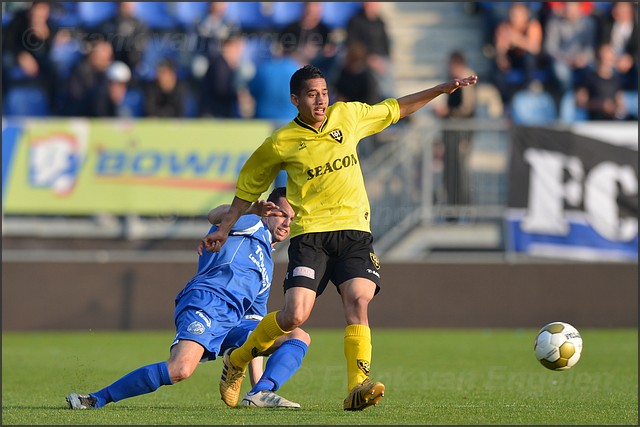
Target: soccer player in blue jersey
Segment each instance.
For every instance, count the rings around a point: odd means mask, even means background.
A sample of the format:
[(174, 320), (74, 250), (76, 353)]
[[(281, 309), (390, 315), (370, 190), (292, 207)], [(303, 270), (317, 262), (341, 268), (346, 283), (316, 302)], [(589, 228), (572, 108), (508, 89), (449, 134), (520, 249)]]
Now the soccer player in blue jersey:
[(367, 306), (380, 289), (380, 262), (373, 249), (370, 227), (370, 207), (356, 147), (363, 138), (379, 132), (418, 110), (441, 94), (450, 94), (461, 88), (476, 84), (477, 76), (457, 78), (397, 99), (389, 98), (373, 105), (360, 102), (337, 102), (329, 106), (328, 85), (321, 71), (309, 64), (296, 71), (290, 79), (290, 99), (298, 111), (297, 117), (275, 131), (253, 152), (240, 171), (232, 204), (217, 230), (204, 237), (203, 243), (207, 251), (217, 252), (225, 246), (232, 225), (241, 213), (266, 190), (282, 168), (287, 172), (287, 197), (295, 213), (291, 228), (291, 238), (288, 252), (289, 260), (284, 284), (285, 294), (284, 308), (267, 314), (244, 344), (223, 357), (223, 372), (220, 383), (221, 396), (227, 405), (235, 406), (239, 398), (239, 386), (244, 372), (254, 356), (270, 346), (276, 340), (303, 324), (310, 315), (316, 299), (332, 281), (341, 297), (346, 325), (344, 333), (344, 352), (347, 364), (347, 396), (343, 402), (343, 410), (359, 411), (378, 403), (384, 395), (385, 385), (370, 378), (372, 345)]
[[(288, 238), (293, 211), (286, 198), (285, 189), (281, 187), (272, 191), (267, 200), (253, 203), (231, 229), (228, 243), (222, 251), (215, 253), (203, 252), (201, 246), (197, 272), (176, 297), (174, 317), (177, 333), (171, 346), (169, 360), (138, 368), (101, 390), (87, 394), (70, 393), (66, 399), (70, 409), (100, 408), (110, 403), (152, 392), (161, 386), (174, 384), (191, 376), (198, 364), (214, 359), (225, 351), (240, 346), (267, 312), (267, 303), (273, 272), (272, 252), (274, 245)], [(283, 338), (261, 355), (270, 355), (263, 374), (261, 360), (252, 365), (252, 388), (242, 401), (242, 405), (262, 407), (287, 407), (296, 408), (301, 406), (273, 393), (299, 368), (310, 343), (309, 334), (298, 328), (291, 336)], [(213, 224), (210, 231), (215, 231), (221, 219), (228, 210), (230, 205), (222, 205), (209, 212), (208, 219)]]

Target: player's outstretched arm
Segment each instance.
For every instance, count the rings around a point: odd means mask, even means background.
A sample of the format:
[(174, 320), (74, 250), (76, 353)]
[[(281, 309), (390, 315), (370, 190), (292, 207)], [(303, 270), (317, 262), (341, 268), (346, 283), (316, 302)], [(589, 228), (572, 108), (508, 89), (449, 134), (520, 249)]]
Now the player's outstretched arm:
[(400, 110), (400, 118), (405, 117), (415, 112), (424, 106), (438, 96), (442, 94), (450, 94), (463, 87), (473, 85), (477, 83), (478, 78), (475, 74), (461, 79), (454, 79), (425, 90), (399, 98), (398, 99)]
[(247, 211), (252, 203), (241, 199), (235, 196), (227, 212), (222, 219), (218, 228), (215, 232), (207, 234), (203, 239), (198, 248), (198, 252), (201, 256), (201, 249), (203, 248), (208, 252), (219, 252), (222, 246), (226, 242), (229, 233), (232, 227), (241, 215)]
[[(275, 203), (264, 200), (260, 200), (250, 205), (250, 206), (244, 214), (254, 214), (262, 217), (275, 216), (284, 216), (283, 212), (278, 207)], [(212, 224), (219, 225), (222, 221), (225, 215), (228, 213), (231, 206), (230, 204), (224, 204), (210, 210), (207, 216), (208, 221)]]

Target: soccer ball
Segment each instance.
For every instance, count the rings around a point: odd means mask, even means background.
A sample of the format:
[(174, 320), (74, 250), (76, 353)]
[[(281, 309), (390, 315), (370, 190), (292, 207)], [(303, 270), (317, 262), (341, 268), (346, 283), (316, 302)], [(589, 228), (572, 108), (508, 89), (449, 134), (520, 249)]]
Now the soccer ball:
[(557, 371), (569, 369), (577, 363), (580, 358), (583, 344), (581, 336), (578, 330), (570, 324), (563, 322), (552, 322), (543, 327), (538, 333), (534, 344), (535, 356), (542, 365), (548, 369)]

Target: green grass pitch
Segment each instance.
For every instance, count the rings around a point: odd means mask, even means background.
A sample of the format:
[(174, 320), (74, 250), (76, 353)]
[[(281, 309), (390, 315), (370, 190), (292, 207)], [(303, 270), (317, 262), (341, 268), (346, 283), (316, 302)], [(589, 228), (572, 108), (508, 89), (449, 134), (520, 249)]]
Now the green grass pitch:
[[(386, 384), (385, 396), (379, 405), (360, 412), (343, 412), (341, 403), (347, 392), (341, 329), (311, 329), (312, 344), (300, 370), (278, 393), (303, 405), (301, 410), (229, 408), (219, 399), (218, 386), (221, 364), (219, 360), (201, 364), (191, 378), (174, 386), (162, 387), (155, 392), (118, 402), (98, 410), (72, 411), (66, 408), (65, 396), (71, 392), (88, 393), (106, 386), (139, 366), (166, 360), (173, 331), (98, 332), (5, 332), (2, 338), (2, 425), (236, 425), (515, 425), (638, 425), (638, 329), (581, 329), (584, 345), (581, 361), (569, 371), (556, 372), (547, 370), (534, 358), (533, 345), (536, 329), (387, 329), (373, 327), (372, 377)], [(249, 379), (244, 380), (242, 394), (249, 390)]]

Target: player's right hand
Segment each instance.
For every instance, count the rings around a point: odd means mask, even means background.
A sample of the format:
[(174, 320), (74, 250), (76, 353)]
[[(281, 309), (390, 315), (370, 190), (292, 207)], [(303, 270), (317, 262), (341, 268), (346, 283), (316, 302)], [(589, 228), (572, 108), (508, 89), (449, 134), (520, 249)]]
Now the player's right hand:
[(207, 234), (202, 240), (198, 247), (197, 251), (199, 255), (202, 255), (202, 251), (203, 247), (207, 252), (219, 252), (222, 246), (227, 240), (228, 234), (220, 230), (216, 230), (215, 232)]
[(265, 200), (260, 200), (252, 204), (251, 209), (253, 213), (259, 216), (264, 217), (279, 216), (283, 216), (284, 214), (276, 204), (272, 202)]

